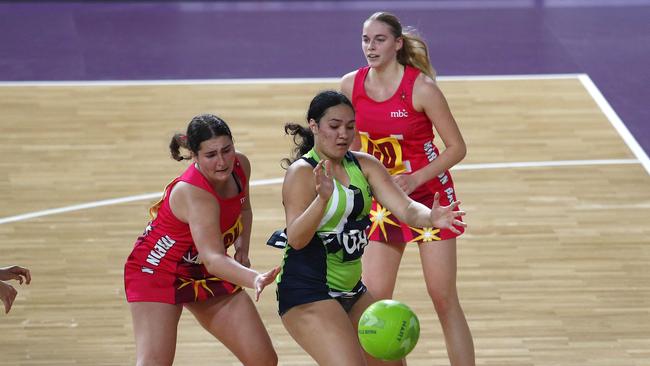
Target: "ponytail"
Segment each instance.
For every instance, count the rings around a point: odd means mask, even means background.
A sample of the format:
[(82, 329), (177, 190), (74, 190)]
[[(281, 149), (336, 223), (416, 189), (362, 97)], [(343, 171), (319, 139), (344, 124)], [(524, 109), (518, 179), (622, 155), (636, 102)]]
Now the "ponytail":
[[(306, 118), (308, 123), (313, 119), (318, 126), (321, 119), (325, 114), (329, 108), (339, 105), (347, 105), (353, 110), (353, 106), (349, 99), (341, 92), (330, 90), (326, 90), (320, 92), (314, 97), (310, 103)], [(285, 134), (293, 136), (293, 141), (295, 145), (292, 156), (281, 161), (281, 165), (286, 168), (312, 149), (315, 145), (315, 138), (310, 128), (294, 123), (287, 123), (284, 128)]]
[(428, 47), (421, 37), (411, 28), (402, 34), (403, 44), (402, 48), (398, 52), (397, 59), (400, 64), (409, 65), (418, 69), (424, 74), (435, 80), (436, 74), (435, 70), (431, 64), (429, 57)]
[(190, 160), (193, 155), (185, 156), (180, 153), (181, 148), (187, 150), (197, 156), (201, 143), (214, 137), (223, 136), (227, 136), (232, 140), (232, 134), (228, 126), (224, 120), (213, 114), (202, 114), (192, 118), (188, 125), (186, 134), (176, 133), (172, 138), (169, 144), (170, 153), (172, 158), (177, 161)]
[(191, 156), (185, 156), (181, 155), (180, 148), (188, 149), (187, 142), (187, 136), (180, 133), (176, 133), (172, 138), (169, 145), (171, 156), (174, 160), (178, 161), (187, 160), (191, 159)]
[(299, 124), (293, 123), (288, 123), (284, 125), (285, 134), (293, 136), (293, 141), (296, 146), (295, 146), (291, 157), (282, 159), (281, 164), (285, 169), (295, 161), (312, 149), (314, 145), (314, 136), (310, 129)]

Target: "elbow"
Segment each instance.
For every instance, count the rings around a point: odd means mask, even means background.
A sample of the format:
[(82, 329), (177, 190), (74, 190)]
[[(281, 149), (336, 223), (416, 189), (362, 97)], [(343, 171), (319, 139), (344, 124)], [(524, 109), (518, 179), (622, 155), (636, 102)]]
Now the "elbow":
[(467, 153), (467, 149), (466, 144), (463, 143), (460, 148), (459, 159), (460, 157), (459, 161), (464, 159), (465, 158)]
[(298, 235), (294, 233), (292, 234), (291, 232), (287, 231), (287, 244), (293, 248), (294, 249), (299, 250), (303, 248), (309, 243), (309, 239), (307, 239)]
[(201, 262), (209, 273), (218, 277), (223, 278), (224, 273), (222, 273), (224, 268), (223, 261), (226, 255), (219, 254), (215, 254), (207, 256), (200, 258)]
[(303, 248), (308, 244), (308, 241), (303, 240), (293, 241), (290, 239), (288, 239), (288, 242), (287, 242), (290, 247), (296, 250), (304, 249)]
[(454, 146), (454, 150), (456, 159), (455, 158), (456, 162), (457, 163), (461, 161), (465, 158), (467, 153), (467, 149), (466, 144), (463, 142), (459, 144)]

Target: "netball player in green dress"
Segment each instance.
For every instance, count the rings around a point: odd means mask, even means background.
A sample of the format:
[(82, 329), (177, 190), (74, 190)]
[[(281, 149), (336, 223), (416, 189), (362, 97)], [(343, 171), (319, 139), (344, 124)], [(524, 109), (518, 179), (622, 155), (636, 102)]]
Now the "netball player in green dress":
[(458, 218), (465, 212), (453, 210), (458, 202), (441, 208), (437, 195), (431, 209), (410, 199), (393, 181), (381, 163), (366, 153), (348, 151), (355, 134), (355, 115), (350, 101), (343, 94), (333, 91), (325, 91), (318, 94), (311, 102), (307, 116), (308, 127), (295, 124), (286, 124), (285, 131), (293, 135), (297, 145), (286, 174), (282, 192), (287, 226), (284, 235), (274, 235), (271, 241), (287, 239), (281, 273), (277, 276), (279, 311), (284, 325), (292, 337), (321, 365), (358, 365), (379, 363), (363, 352), (356, 334), (356, 328), (361, 314), (374, 300), (361, 281), (361, 256), (367, 243), (366, 230), (370, 223), (369, 214), (373, 196), (405, 222), (415, 226), (433, 226), (457, 230), (454, 226), (466, 226)]

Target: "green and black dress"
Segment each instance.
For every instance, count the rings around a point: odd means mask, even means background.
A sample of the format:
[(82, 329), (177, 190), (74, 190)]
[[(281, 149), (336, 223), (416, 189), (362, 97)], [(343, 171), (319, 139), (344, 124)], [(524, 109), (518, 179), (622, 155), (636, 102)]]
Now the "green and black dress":
[[(303, 304), (328, 299), (337, 299), (347, 312), (366, 289), (361, 280), (361, 256), (367, 243), (366, 230), (370, 223), (369, 214), (372, 203), (372, 192), (357, 160), (352, 153), (347, 152), (342, 162), (350, 180), (348, 188), (334, 179), (335, 186), (322, 219), (312, 239), (304, 248), (297, 250), (288, 245), (284, 246), (284, 254), (281, 271), (277, 278), (277, 296), (279, 304), (279, 314), (282, 315), (292, 307)], [(301, 157), (315, 167), (320, 159), (313, 149)], [(268, 242), (273, 245), (287, 237), (280, 232), (276, 232)]]

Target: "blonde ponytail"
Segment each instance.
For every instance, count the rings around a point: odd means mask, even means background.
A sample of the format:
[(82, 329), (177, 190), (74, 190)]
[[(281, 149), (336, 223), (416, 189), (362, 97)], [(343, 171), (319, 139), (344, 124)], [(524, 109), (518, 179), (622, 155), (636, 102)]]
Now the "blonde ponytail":
[(421, 37), (411, 29), (402, 34), (403, 41), (403, 45), (397, 55), (398, 62), (405, 65), (409, 65), (418, 69), (424, 74), (435, 80), (436, 73), (430, 61), (428, 47)]

